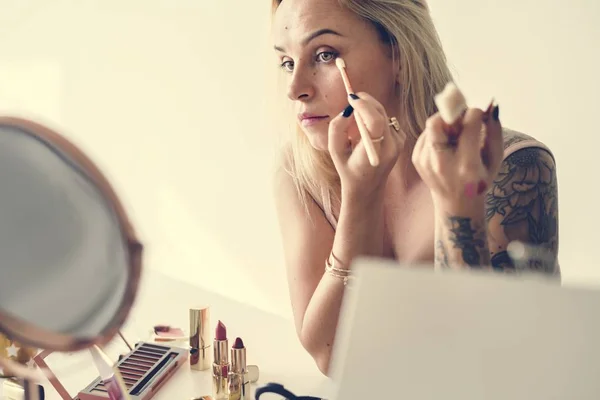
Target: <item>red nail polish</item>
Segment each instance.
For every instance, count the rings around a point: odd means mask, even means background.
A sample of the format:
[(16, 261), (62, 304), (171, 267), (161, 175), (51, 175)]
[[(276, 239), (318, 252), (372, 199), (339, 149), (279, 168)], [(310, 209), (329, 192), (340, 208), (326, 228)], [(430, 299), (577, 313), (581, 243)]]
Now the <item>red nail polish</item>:
[(480, 180), (477, 187), (477, 194), (480, 195), (484, 193), (487, 189), (487, 183), (482, 180)]
[(476, 193), (477, 187), (475, 183), (469, 183), (465, 185), (465, 195), (469, 198), (471, 199), (475, 197), (476, 195)]

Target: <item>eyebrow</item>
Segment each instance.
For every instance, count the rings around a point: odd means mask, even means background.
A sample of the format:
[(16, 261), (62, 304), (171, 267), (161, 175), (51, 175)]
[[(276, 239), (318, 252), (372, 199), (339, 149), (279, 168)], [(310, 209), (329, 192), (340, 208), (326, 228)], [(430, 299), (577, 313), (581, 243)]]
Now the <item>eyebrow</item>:
[[(321, 29), (314, 32), (309, 35), (304, 39), (303, 39), (301, 43), (304, 47), (305, 46), (311, 41), (315, 39), (320, 36), (328, 34), (337, 35), (335, 36), (343, 37), (343, 35), (331, 29), (325, 28), (326, 29)], [(285, 51), (282, 47), (278, 46), (274, 46), (274, 49), (281, 52), (285, 52)]]

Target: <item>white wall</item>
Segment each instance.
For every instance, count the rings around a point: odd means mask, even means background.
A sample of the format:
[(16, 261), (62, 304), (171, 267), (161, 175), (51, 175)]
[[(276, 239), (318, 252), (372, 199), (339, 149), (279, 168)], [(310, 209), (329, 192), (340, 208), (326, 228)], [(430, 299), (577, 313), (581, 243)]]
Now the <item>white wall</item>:
[(501, 118), (504, 125), (532, 135), (550, 146), (556, 157), (559, 189), (560, 235), (560, 257), (564, 280), (581, 283), (600, 282), (600, 264), (597, 253), (600, 221), (598, 209), (598, 194), (600, 137), (595, 117), (598, 113), (600, 86), (600, 2), (593, 0), (557, 1), (515, 0), (507, 1), (485, 0), (464, 0), (460, 2), (429, 0), (433, 16), (458, 82), (475, 105), (485, 107), (493, 95), (499, 103)]
[[(115, 184), (137, 224), (147, 248), (146, 265), (281, 315), (290, 314), (284, 268), (270, 185), (275, 142), (266, 107), (271, 84), (267, 71), (273, 61), (268, 40), (269, 1), (125, 0), (30, 0), (26, 2), (0, 0), (0, 112), (26, 113), (61, 129), (90, 153)], [(600, 15), (597, 1), (550, 2), (473, 0), (458, 2), (429, 0), (457, 79), (474, 105), (483, 106), (494, 96), (500, 103), (503, 124), (538, 137), (554, 149), (559, 169), (560, 200), (561, 258), (565, 280), (600, 281), (594, 250), (600, 217), (596, 211), (595, 163), (599, 141), (594, 117), (598, 103), (592, 95), (600, 90), (600, 57), (592, 53), (600, 42), (600, 29), (593, 25)]]

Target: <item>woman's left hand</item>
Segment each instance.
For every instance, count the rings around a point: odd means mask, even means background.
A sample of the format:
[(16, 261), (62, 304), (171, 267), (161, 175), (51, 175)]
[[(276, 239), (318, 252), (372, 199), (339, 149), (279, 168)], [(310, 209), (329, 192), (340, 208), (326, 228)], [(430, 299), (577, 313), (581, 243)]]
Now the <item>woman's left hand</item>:
[(496, 177), (503, 158), (503, 148), (502, 127), (498, 117), (498, 106), (485, 112), (479, 109), (468, 109), (463, 118), (463, 128), (457, 142), (451, 143), (443, 128), (443, 122), (438, 112), (427, 120), (426, 127), (418, 139), (412, 154), (412, 161), (421, 177), (430, 188), (436, 210), (455, 215), (466, 216), (484, 212), (484, 196)]

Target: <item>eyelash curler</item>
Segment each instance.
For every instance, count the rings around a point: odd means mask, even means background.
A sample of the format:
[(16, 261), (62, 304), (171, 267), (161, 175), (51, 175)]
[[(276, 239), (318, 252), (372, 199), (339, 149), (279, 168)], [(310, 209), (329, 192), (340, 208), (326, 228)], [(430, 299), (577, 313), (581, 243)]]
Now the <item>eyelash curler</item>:
[(261, 395), (267, 393), (276, 394), (284, 397), (285, 400), (326, 400), (320, 398), (309, 396), (297, 396), (288, 390), (283, 387), (283, 385), (275, 383), (268, 383), (268, 384), (255, 390), (255, 400), (260, 400)]

